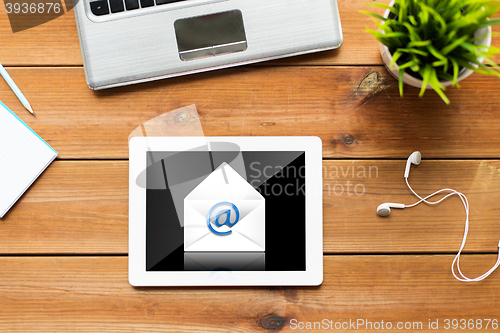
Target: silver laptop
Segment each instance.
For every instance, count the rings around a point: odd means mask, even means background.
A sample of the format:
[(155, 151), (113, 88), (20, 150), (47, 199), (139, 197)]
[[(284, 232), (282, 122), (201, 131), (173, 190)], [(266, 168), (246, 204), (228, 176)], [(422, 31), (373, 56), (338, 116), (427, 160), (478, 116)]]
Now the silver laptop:
[(337, 48), (343, 43), (337, 0), (74, 0), (76, 21), (78, 29), (87, 82), (91, 89), (102, 89), (194, 73)]

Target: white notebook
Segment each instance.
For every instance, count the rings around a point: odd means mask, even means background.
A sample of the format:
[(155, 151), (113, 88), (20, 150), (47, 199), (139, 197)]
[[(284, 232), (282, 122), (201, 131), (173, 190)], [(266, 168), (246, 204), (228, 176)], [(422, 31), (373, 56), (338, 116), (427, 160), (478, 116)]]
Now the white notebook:
[(0, 217), (1, 219), (22, 195), (59, 154), (52, 148), (39, 136), (0, 101)]

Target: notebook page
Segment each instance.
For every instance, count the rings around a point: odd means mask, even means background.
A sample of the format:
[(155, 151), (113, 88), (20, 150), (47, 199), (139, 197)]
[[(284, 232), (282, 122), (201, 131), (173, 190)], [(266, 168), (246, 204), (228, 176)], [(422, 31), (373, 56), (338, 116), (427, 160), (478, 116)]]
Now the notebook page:
[(21, 120), (7, 108), (4, 104), (0, 102), (0, 218), (4, 216), (7, 212), (29, 187), (57, 156), (56, 152)]

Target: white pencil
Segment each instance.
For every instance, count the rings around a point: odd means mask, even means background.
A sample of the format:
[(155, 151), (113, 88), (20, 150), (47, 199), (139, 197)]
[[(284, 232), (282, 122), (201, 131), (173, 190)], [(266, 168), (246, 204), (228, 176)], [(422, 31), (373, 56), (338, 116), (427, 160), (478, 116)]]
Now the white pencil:
[(1, 64), (0, 65), (0, 73), (23, 105), (29, 112), (35, 116), (35, 114), (31, 106), (28, 101), (17, 86), (10, 76)]

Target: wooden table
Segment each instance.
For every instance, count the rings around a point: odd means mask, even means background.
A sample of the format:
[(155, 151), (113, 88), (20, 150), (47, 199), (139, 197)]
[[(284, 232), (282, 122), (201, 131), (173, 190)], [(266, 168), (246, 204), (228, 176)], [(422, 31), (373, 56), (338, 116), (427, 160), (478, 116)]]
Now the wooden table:
[[(415, 202), (402, 178), (407, 156), (414, 150), (421, 150), (424, 159), (420, 166), (412, 168), (411, 181), (417, 191), (423, 195), (448, 186), (467, 194), (471, 205), (471, 229), (463, 261), (464, 272), (472, 277), (483, 273), (495, 263), (500, 235), (500, 80), (475, 74), (462, 83), (462, 88), (447, 91), (452, 103), (448, 107), (431, 91), (419, 99), (417, 89), (407, 87), (404, 99), (399, 97), (396, 83), (382, 65), (376, 41), (364, 30), (372, 21), (358, 12), (367, 0), (339, 0), (345, 43), (339, 50), (306, 56), (96, 92), (86, 86), (74, 16), (71, 12), (43, 25), (13, 35), (5, 11), (0, 12), (0, 59), (37, 112), (37, 119), (27, 113), (4, 81), (0, 79), (0, 98), (61, 154), (0, 223), (0, 332), (157, 332), (190, 331), (232, 332), (290, 330), (325, 320), (340, 331), (352, 331), (350, 322), (365, 321), (358, 330), (381, 331), (382, 321), (405, 331), (429, 331), (429, 320), (443, 331), (448, 320), (484, 320), (473, 331), (497, 331), (486, 319), (500, 320), (500, 270), (483, 282), (467, 284), (454, 280), (449, 268), (462, 239), (465, 217), (459, 198), (454, 197), (436, 207), (422, 205), (381, 218), (376, 215), (376, 207), (383, 202)], [(324, 180), (324, 282), (320, 287), (212, 288), (133, 288), (128, 282), (128, 134), (138, 125), (158, 115), (189, 104), (196, 104), (206, 136), (248, 136), (315, 135), (323, 139), (324, 165), (328, 171)], [(358, 175), (357, 170), (372, 167), (372, 175)], [(500, 38), (496, 37), (493, 44), (500, 46)]]

